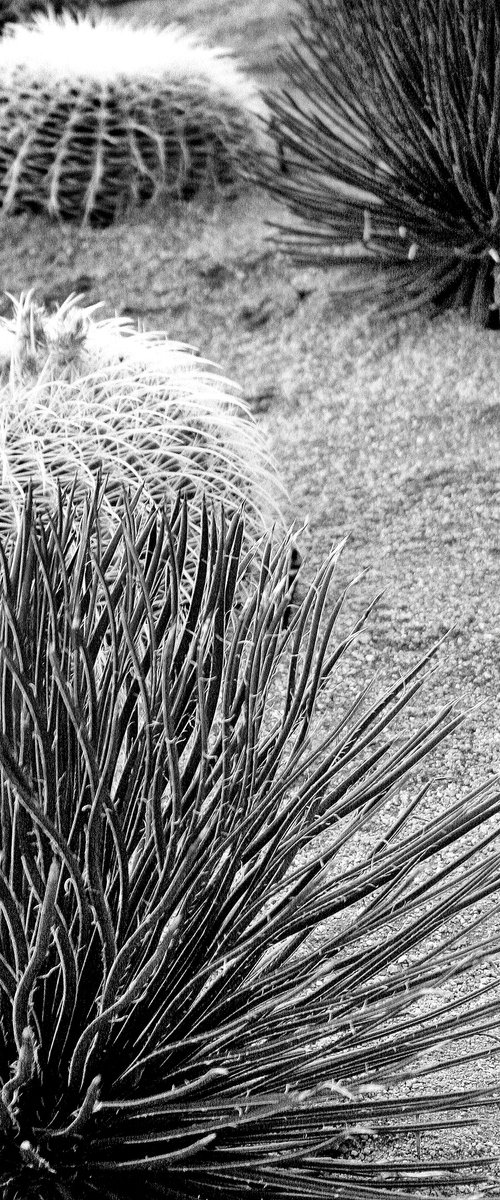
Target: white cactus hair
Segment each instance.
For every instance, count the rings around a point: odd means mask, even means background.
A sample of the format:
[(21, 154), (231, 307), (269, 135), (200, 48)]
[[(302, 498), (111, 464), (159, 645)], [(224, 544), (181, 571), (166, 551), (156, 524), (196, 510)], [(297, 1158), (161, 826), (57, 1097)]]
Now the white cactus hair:
[(132, 322), (125, 318), (96, 319), (97, 306), (81, 307), (81, 297), (71, 295), (54, 314), (48, 314), (28, 292), (14, 301), (13, 319), (0, 319), (0, 535), (17, 530), (26, 490), (31, 483), (36, 498), (51, 508), (56, 504), (60, 487), (74, 487), (77, 500), (93, 490), (98, 475), (102, 477), (105, 491), (101, 512), (109, 533), (115, 528), (126, 488), (154, 505), (174, 500), (178, 493), (191, 497), (191, 512), (201, 512), (203, 497), (231, 513), (244, 508), (249, 546), (279, 517), (279, 488), (275, 468), (264, 439), (235, 386), (186, 346), (168, 340), (165, 334), (135, 330)]
[(204, 189), (235, 182), (247, 158), (265, 138), (267, 108), (255, 85), (225, 49), (204, 46), (197, 37), (178, 26), (138, 28), (117, 22), (105, 14), (56, 15), (38, 14), (26, 25), (9, 25), (0, 41), (0, 201), (6, 214), (40, 207), (59, 219), (106, 224), (138, 205), (187, 198)]

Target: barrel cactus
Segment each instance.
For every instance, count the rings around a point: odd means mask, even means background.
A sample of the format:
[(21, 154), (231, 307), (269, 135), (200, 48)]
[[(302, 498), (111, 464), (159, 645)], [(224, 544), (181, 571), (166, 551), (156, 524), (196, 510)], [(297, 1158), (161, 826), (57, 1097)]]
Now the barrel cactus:
[[(436, 1065), (424, 1055), (450, 1038), (452, 1057), (476, 1030), (496, 1037), (500, 1008), (489, 969), (488, 986), (440, 996), (438, 986), (482, 956), (498, 954), (498, 937), (484, 929), (488, 897), (499, 885), (495, 830), (487, 827), (475, 861), (469, 840), (456, 863), (444, 850), (500, 807), (497, 782), (451, 804), (427, 825), (412, 820), (425, 788), (393, 805), (407, 772), (462, 718), (448, 708), (401, 739), (398, 718), (423, 682), (417, 669), (370, 705), (334, 712), (323, 744), (310, 749), (309, 731), (317, 698), (349, 648), (351, 638), (336, 633), (341, 600), (324, 612), (338, 554), (331, 554), (286, 629), (282, 549), (265, 541), (252, 592), (240, 603), (242, 519), (201, 521), (197, 578), (185, 578), (186, 502), (166, 511), (128, 510), (114, 544), (123, 567), (113, 579), (99, 541), (98, 494), (79, 508), (64, 498), (51, 518), (27, 498), (16, 543), (0, 542), (0, 940), (0, 1192), (5, 1200), (113, 1200), (263, 1196), (276, 1200), (363, 1196), (364, 1200), (405, 1197), (454, 1182), (453, 1163), (386, 1160), (383, 1151), (358, 1163), (347, 1155), (349, 1140), (385, 1128), (432, 1128), (435, 1114), (487, 1102), (486, 1092), (386, 1094), (385, 1089), (415, 1070), (425, 1077)], [(459, 1167), (459, 1181), (470, 1184), (482, 1175), (480, 1163)], [(457, 917), (448, 939), (440, 922)], [(184, 582), (189, 590), (189, 605), (179, 603)], [(474, 904), (467, 932), (467, 902)]]
[(265, 107), (256, 88), (223, 49), (207, 47), (178, 26), (133, 28), (116, 22), (104, 13), (74, 18), (64, 14), (60, 17), (39, 15), (27, 26), (10, 26), (0, 42), (0, 201), (5, 214), (41, 209), (60, 219), (106, 225), (138, 205), (189, 198), (234, 183), (246, 158), (263, 137)]
[(0, 320), (0, 531), (6, 534), (17, 526), (25, 490), (31, 483), (35, 493), (49, 508), (55, 506), (60, 486), (74, 485), (76, 499), (81, 501), (100, 473), (106, 485), (101, 512), (103, 530), (112, 531), (125, 486), (134, 491), (141, 487), (144, 500), (159, 503), (180, 493), (192, 498), (194, 510), (201, 512), (202, 498), (223, 503), (229, 514), (244, 505), (250, 543), (278, 516), (279, 489), (273, 463), (257, 425), (236, 392), (236, 388), (192, 352), (160, 333), (136, 331), (126, 318), (97, 319), (98, 305), (82, 308), (73, 296), (51, 315), (28, 293), (15, 303), (13, 318)]
[[(323, 265), (362, 264), (373, 271), (374, 296), (395, 313), (426, 306), (435, 311), (446, 306), (463, 306), (477, 323), (499, 326), (500, 207), (500, 8), (496, 0), (364, 0), (301, 0), (294, 22), (295, 38), (286, 57), (284, 90), (271, 101), (274, 126), (279, 134), (282, 174), (277, 174), (272, 163), (264, 172), (266, 185), (288, 205), (296, 220), (283, 227), (279, 241), (299, 262)], [(363, 270), (360, 287), (366, 291), (367, 277)]]

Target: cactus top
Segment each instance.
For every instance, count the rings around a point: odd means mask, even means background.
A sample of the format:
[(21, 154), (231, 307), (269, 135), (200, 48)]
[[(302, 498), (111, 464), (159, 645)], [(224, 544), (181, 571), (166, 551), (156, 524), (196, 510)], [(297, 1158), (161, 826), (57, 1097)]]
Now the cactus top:
[(236, 389), (213, 365), (190, 352), (188, 347), (170, 341), (163, 332), (142, 332), (122, 318), (96, 319), (96, 305), (81, 309), (78, 297), (70, 296), (55, 313), (48, 314), (28, 293), (15, 302), (13, 319), (0, 318), (0, 536), (17, 525), (24, 490), (31, 481), (37, 499), (53, 504), (59, 489), (75, 485), (77, 498), (86, 496), (99, 471), (106, 482), (102, 513), (113, 525), (124, 487), (135, 491), (140, 485), (144, 500), (160, 504), (179, 493), (221, 504), (230, 514), (244, 506), (249, 540), (261, 535), (264, 528), (279, 518), (279, 487), (274, 465), (264, 439)]
[(29, 26), (9, 25), (0, 41), (0, 75), (2, 89), (8, 90), (10, 81), (20, 70), (34, 81), (54, 86), (58, 81), (110, 85), (122, 79), (151, 81), (168, 79), (170, 86), (199, 85), (257, 114), (265, 115), (266, 108), (253, 81), (242, 72), (228, 49), (204, 46), (196, 36), (175, 25), (159, 29), (151, 25), (139, 29), (125, 24), (117, 23), (105, 15), (89, 18), (81, 15), (76, 19), (66, 14), (57, 18), (52, 15), (37, 15)]

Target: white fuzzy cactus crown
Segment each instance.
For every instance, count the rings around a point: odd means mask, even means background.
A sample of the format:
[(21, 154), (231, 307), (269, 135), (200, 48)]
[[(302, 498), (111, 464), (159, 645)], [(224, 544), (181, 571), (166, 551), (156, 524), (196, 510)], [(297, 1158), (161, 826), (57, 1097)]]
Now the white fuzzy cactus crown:
[(233, 100), (236, 105), (260, 115), (265, 115), (265, 105), (254, 83), (239, 68), (229, 50), (202, 45), (197, 37), (176, 24), (161, 29), (151, 25), (137, 28), (115, 22), (104, 14), (94, 17), (80, 16), (75, 19), (67, 15), (57, 17), (40, 14), (27, 26), (10, 25), (0, 43), (0, 84), (5, 87), (13, 75), (21, 69), (25, 75), (54, 86), (58, 80), (107, 84), (126, 79), (139, 83), (141, 79), (160, 82), (167, 78), (172, 85), (179, 84), (200, 85)]

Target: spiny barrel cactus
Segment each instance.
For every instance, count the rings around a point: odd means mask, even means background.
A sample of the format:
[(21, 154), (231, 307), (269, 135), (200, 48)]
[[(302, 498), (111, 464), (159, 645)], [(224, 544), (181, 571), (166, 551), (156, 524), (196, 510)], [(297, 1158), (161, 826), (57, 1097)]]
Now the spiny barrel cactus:
[(301, 223), (283, 227), (279, 243), (303, 263), (368, 265), (376, 271), (375, 295), (394, 312), (425, 306), (436, 309), (446, 306), (465, 307), (477, 323), (499, 325), (500, 204), (500, 8), (496, 0), (344, 0), (302, 0), (294, 24), (296, 38), (285, 59), (286, 89), (270, 103), (280, 145), (283, 174), (277, 175), (272, 164), (261, 175), (273, 193), (283, 199)]
[[(453, 803), (426, 826), (412, 823), (421, 792), (394, 805), (398, 786), (429, 749), (462, 720), (451, 706), (402, 741), (395, 720), (419, 691), (425, 661), (376, 702), (333, 713), (325, 741), (308, 749), (314, 705), (352, 641), (337, 629), (342, 600), (325, 609), (338, 554), (333, 553), (285, 629), (284, 555), (269, 542), (260, 549), (253, 591), (238, 599), (243, 529), (238, 515), (229, 524), (202, 516), (196, 581), (189, 576), (190, 604), (180, 605), (189, 512), (180, 502), (171, 513), (127, 507), (113, 546), (123, 568), (109, 579), (110, 552), (99, 545), (98, 495), (81, 510), (64, 500), (52, 520), (27, 500), (16, 544), (0, 544), (0, 946), (0, 1186), (5, 1200), (130, 1200), (134, 1197), (331, 1197), (393, 1200), (436, 1180), (436, 1163), (355, 1162), (342, 1156), (349, 1133), (433, 1122), (436, 1113), (486, 1102), (485, 1092), (384, 1097), (384, 1088), (409, 1076), (411, 1057), (461, 1039), (498, 1025), (500, 1008), (494, 988), (431, 1001), (438, 984), (498, 949), (498, 938), (488, 940), (477, 913), (500, 882), (494, 829), (488, 828), (476, 855), (468, 841), (455, 863), (445, 849), (500, 808), (497, 783)], [(473, 900), (475, 925), (463, 942), (467, 904)], [(477, 1173), (461, 1166), (457, 1178), (470, 1183)], [(440, 923), (460, 917), (446, 940)], [(448, 1162), (438, 1177), (443, 1185), (454, 1177)], [(424, 1075), (435, 1066), (424, 1058), (414, 1069)]]
[(188, 198), (199, 192), (235, 181), (248, 152), (259, 142), (265, 106), (253, 84), (222, 49), (206, 47), (179, 27), (137, 29), (116, 23), (106, 15), (79, 18), (40, 16), (27, 26), (10, 26), (0, 44), (0, 202), (5, 214), (40, 208), (55, 217), (103, 225), (143, 203)]
[(94, 485), (98, 472), (105, 480), (105, 495), (100, 513), (107, 529), (112, 531), (124, 484), (135, 490), (142, 485), (144, 499), (160, 503), (177, 492), (193, 497), (192, 526), (195, 508), (201, 512), (201, 496), (224, 503), (229, 513), (243, 505), (247, 512), (249, 543), (278, 517), (276, 472), (259, 429), (233, 387), (208, 364), (160, 333), (136, 331), (127, 319), (97, 320), (96, 307), (79, 308), (78, 298), (72, 297), (50, 315), (28, 294), (15, 303), (13, 319), (0, 319), (0, 530), (6, 533), (15, 526), (26, 487), (32, 482), (35, 494), (49, 506), (56, 505), (59, 487), (74, 484), (78, 500)]

